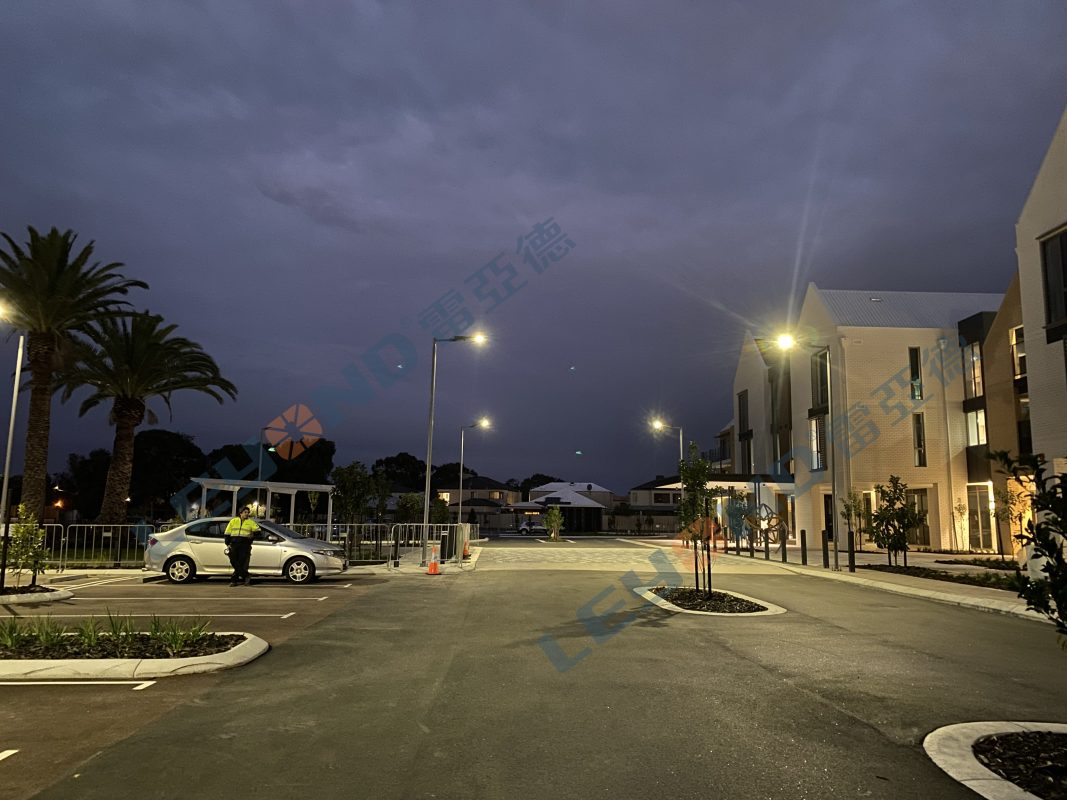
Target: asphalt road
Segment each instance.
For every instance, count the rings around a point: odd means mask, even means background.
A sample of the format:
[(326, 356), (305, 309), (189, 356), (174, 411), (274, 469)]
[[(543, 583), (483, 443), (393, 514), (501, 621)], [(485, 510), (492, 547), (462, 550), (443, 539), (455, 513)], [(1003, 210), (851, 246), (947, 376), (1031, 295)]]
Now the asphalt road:
[[(418, 575), (345, 581), (353, 586), (270, 587), (290, 604), (245, 599), (240, 607), (289, 608), (301, 597), (327, 595), (285, 620), (249, 617), (241, 629), (262, 629), (275, 646), (269, 654), (243, 668), (209, 676), (169, 679), (136, 693), (127, 687), (2, 687), (3, 747), (21, 750), (0, 764), (4, 797), (79, 798), (258, 798), (646, 798), (974, 798), (927, 759), (920, 746), (926, 732), (949, 723), (990, 719), (1067, 721), (1066, 662), (1050, 626), (792, 574), (726, 574), (718, 584), (789, 608), (785, 615), (749, 619), (676, 615), (645, 605), (612, 572), (477, 572), (434, 578)], [(188, 587), (166, 587), (136, 604), (146, 609), (164, 604), (162, 593), (232, 591), (210, 583)]]

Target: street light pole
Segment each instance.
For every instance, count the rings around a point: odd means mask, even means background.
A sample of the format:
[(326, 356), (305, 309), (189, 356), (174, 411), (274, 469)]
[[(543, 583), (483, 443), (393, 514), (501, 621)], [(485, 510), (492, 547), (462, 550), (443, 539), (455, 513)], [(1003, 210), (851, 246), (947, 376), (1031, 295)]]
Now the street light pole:
[(4, 590), (5, 585), (10, 536), (10, 515), (8, 511), (8, 498), (10, 467), (17, 406), (17, 401), (20, 382), (24, 350), (24, 335), (19, 335), (17, 360), (12, 395), (11, 410), (3, 476), (0, 492), (0, 512), (3, 518), (3, 530), (2, 553), (0, 553), (0, 592)]
[(461, 524), (463, 521), (462, 513), (463, 503), (463, 475), (465, 430), (468, 428), (473, 428), (477, 427), (488, 428), (490, 423), (488, 419), (484, 417), (476, 422), (466, 426), (461, 426), (460, 430), (461, 434), (461, 441), (459, 467), (459, 501), (458, 508), (457, 523)]
[(433, 338), (431, 361), (430, 394), (424, 488), (424, 501), (421, 546), (421, 561), (423, 565), (427, 562), (428, 550), (428, 531), (431, 502), (430, 493), (431, 489), (432, 449), (435, 403), (437, 360), (437, 346), (439, 342), (471, 341), (480, 345), (486, 343), (486, 336), (480, 333), (472, 335), (459, 335), (444, 339)]

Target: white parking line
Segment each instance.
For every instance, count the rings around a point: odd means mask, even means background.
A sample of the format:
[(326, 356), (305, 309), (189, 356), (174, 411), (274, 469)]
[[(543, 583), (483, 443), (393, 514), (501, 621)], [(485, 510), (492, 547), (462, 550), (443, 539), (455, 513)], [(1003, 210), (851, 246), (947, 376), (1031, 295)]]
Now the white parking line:
[[(132, 691), (140, 691), (154, 685), (157, 681), (7, 681), (0, 682), (0, 686), (109, 686), (113, 685), (132, 686)], [(0, 760), (18, 751), (13, 750), (0, 753)]]
[[(578, 543), (573, 540), (562, 538), (558, 541), (569, 543)], [(549, 540), (536, 539), (537, 542), (542, 543), (548, 544), (553, 542)]]
[(142, 575), (131, 575), (97, 580), (79, 584), (64, 584), (58, 588), (69, 589), (83, 588), (120, 582), (134, 580), (142, 580)]
[[(215, 614), (208, 611), (202, 611), (198, 613), (167, 613), (165, 617), (209, 617), (213, 619), (221, 619), (225, 617), (263, 617), (273, 620), (288, 620), (297, 611), (291, 611), (286, 614)], [(0, 619), (5, 619), (11, 617), (21, 620), (31, 620), (37, 617), (48, 617), (54, 620), (77, 620), (88, 619), (93, 617), (100, 618), (100, 613), (93, 614), (0, 614)], [(122, 614), (122, 618), (131, 617), (143, 617), (147, 619), (160, 616), (158, 614)]]
[[(256, 592), (254, 596), (243, 594), (239, 596), (230, 595), (221, 597), (154, 597), (148, 598), (147, 602), (174, 601), (226, 601), (243, 602), (251, 600), (298, 602), (320, 602), (328, 598), (328, 596), (313, 598), (309, 597), (273, 596), (264, 596)], [(131, 601), (141, 603), (146, 603), (146, 597), (107, 597), (81, 596), (70, 599), (84, 601)]]
[(11, 750), (0, 751), (0, 761), (1, 761), (19, 752), (16, 748)]

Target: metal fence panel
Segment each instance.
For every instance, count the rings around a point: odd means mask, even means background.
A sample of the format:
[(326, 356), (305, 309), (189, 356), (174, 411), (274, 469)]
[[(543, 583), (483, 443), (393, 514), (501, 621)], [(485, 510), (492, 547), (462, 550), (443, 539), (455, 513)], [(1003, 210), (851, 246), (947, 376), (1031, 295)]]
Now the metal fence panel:
[(133, 525), (71, 524), (62, 531), (58, 554), (60, 570), (70, 568), (135, 567), (143, 565), (145, 544), (153, 531), (152, 525), (142, 524)]

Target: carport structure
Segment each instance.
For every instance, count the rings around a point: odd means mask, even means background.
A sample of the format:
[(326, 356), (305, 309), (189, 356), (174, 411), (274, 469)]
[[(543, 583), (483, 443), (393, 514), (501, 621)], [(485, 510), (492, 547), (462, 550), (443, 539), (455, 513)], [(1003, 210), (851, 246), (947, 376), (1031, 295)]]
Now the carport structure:
[(295, 495), (300, 492), (325, 492), (327, 496), (327, 521), (332, 523), (332, 496), (335, 486), (330, 484), (312, 484), (265, 481), (220, 479), (199, 477), (191, 479), (201, 486), (201, 501), (199, 511), (202, 515), (207, 508), (208, 491), (219, 491), (232, 492), (231, 515), (236, 516), (239, 500), (239, 494), (245, 491), (255, 489), (258, 497), (259, 490), (266, 490), (266, 499), (267, 519), (270, 513), (272, 494), (282, 494), (290, 496), (289, 525), (294, 524), (295, 506)]

